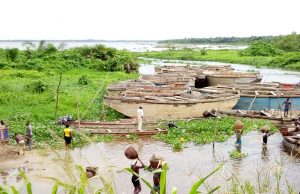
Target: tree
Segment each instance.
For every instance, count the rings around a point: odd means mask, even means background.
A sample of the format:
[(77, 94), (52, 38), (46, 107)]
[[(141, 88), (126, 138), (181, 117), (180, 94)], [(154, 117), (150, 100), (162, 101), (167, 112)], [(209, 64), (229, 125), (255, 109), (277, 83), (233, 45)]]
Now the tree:
[(300, 50), (300, 34), (298, 34), (295, 32), (292, 33), (292, 34), (284, 36), (279, 36), (275, 38), (274, 37), (273, 44), (278, 48), (288, 52), (299, 52)]
[(19, 50), (17, 48), (13, 48), (11, 49), (7, 49), (7, 58), (13, 62), (15, 61), (19, 53)]
[(274, 45), (269, 42), (263, 41), (255, 41), (257, 42), (253, 42), (249, 47), (245, 49), (240, 52), (240, 55), (245, 56), (275, 56), (281, 54), (281, 51), (274, 46)]

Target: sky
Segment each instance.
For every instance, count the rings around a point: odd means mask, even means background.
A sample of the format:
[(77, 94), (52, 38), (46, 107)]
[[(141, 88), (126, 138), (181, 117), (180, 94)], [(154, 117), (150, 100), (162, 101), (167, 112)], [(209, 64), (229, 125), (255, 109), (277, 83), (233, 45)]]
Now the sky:
[(293, 32), (300, 33), (300, 0), (0, 0), (0, 40), (26, 39), (37, 40), (52, 40), (56, 39), (63, 40), (89, 39), (108, 40), (158, 40), (179, 38), (202, 37), (228, 37), (232, 36), (243, 37), (255, 35), (272, 35), (289, 34)]

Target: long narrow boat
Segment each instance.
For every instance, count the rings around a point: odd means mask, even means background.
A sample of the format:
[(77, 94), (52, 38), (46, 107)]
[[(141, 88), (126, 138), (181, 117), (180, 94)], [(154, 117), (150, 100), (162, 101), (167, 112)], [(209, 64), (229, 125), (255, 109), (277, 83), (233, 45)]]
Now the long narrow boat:
[(300, 110), (300, 93), (299, 84), (293, 84), (285, 85), (277, 83), (271, 83), (266, 83), (244, 84), (220, 85), (215, 86), (211, 87), (207, 87), (200, 89), (194, 89), (194, 91), (199, 91), (204, 93), (213, 94), (231, 93), (232, 94), (240, 94), (241, 98), (234, 108), (234, 109), (245, 110), (251, 109), (252, 110), (256, 110), (271, 109), (278, 110), (283, 103), (288, 97), (291, 98), (292, 106), (292, 110)]
[(106, 96), (105, 101), (106, 105), (119, 112), (127, 116), (132, 117), (136, 117), (136, 112), (139, 106), (143, 107), (146, 119), (151, 120), (155, 120), (173, 118), (182, 118), (197, 117), (201, 116), (203, 112), (208, 110), (215, 109), (229, 110), (233, 108), (239, 99), (239, 95), (226, 94), (212, 95), (207, 95), (199, 96), (184, 94), (175, 94), (169, 97), (161, 96), (155, 96), (150, 94), (144, 96), (140, 95), (136, 95), (128, 96), (124, 94), (119, 96)]
[(283, 145), (289, 150), (293, 152), (295, 152), (300, 153), (300, 134), (299, 130), (298, 132), (286, 132), (286, 127), (285, 130), (281, 129), (281, 132), (283, 136)]
[(256, 83), (261, 81), (263, 77), (256, 73), (246, 73), (229, 71), (228, 72), (224, 72), (217, 74), (207, 74), (206, 76), (208, 81), (208, 85), (210, 86), (214, 86), (220, 84), (226, 85), (233, 84), (243, 84)]
[(90, 131), (91, 134), (107, 135), (124, 136), (134, 134), (135, 134), (139, 136), (148, 136), (155, 135), (161, 133), (166, 133), (169, 131), (167, 130), (153, 130), (137, 131), (116, 131), (118, 132), (110, 131), (112, 132), (108, 131), (91, 130)]

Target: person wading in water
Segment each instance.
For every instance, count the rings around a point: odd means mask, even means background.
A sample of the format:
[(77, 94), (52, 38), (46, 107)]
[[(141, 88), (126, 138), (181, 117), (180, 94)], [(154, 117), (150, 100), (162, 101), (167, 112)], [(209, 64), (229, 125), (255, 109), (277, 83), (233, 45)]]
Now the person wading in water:
[[(131, 166), (131, 168), (137, 175), (134, 174), (133, 173), (132, 178), (131, 180), (133, 184), (134, 188), (134, 194), (136, 194), (140, 193), (142, 189), (141, 188), (141, 184), (138, 176), (136, 176), (139, 175), (139, 169), (144, 168), (145, 166), (141, 160), (138, 157)], [(141, 166), (139, 165), (138, 164), (138, 160), (141, 164)]]

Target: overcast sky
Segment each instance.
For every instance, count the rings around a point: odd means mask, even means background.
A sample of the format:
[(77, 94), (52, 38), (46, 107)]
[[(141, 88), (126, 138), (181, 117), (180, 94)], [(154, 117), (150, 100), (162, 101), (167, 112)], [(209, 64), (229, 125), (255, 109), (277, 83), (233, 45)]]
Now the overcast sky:
[(294, 31), (300, 34), (300, 0), (0, 0), (0, 39), (94, 39), (117, 40), (154, 40), (191, 37), (241, 36), (289, 34)]

